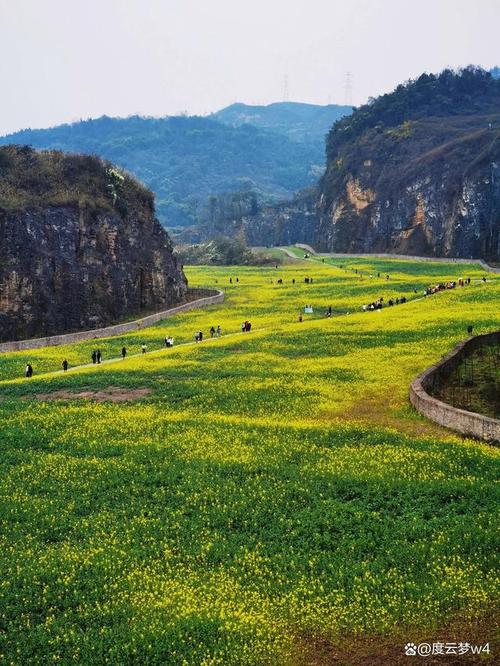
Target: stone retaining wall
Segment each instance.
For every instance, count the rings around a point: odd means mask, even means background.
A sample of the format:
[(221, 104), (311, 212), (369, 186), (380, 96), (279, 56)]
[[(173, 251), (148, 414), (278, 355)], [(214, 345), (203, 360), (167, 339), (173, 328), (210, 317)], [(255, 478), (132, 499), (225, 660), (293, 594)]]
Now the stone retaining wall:
[(344, 258), (372, 258), (412, 260), (431, 262), (466, 264), (479, 264), (485, 270), (492, 273), (500, 273), (500, 268), (491, 266), (481, 259), (475, 258), (467, 259), (463, 258), (443, 257), (437, 257), (395, 254), (391, 253), (363, 253), (359, 254), (341, 253), (330, 253), (316, 252), (311, 246), (306, 244), (296, 243), (297, 247), (319, 257)]
[(458, 345), (438, 363), (427, 369), (412, 382), (410, 389), (410, 401), (417, 411), (437, 423), (465, 435), (489, 441), (500, 442), (500, 420), (454, 407), (433, 397), (427, 391), (432, 389), (435, 384), (448, 376), (460, 363), (467, 356), (480, 347), (490, 344), (500, 344), (500, 330), (489, 334), (480, 335), (467, 339)]
[(219, 303), (224, 300), (224, 292), (217, 290), (199, 289), (194, 291), (199, 292), (201, 297), (164, 311), (158, 312), (136, 320), (101, 328), (40, 338), (0, 343), (0, 352), (9, 352), (40, 348), (48, 346), (56, 346), (88, 340), (115, 336), (148, 327), (162, 320), (173, 316), (179, 313), (193, 309), (200, 308)]

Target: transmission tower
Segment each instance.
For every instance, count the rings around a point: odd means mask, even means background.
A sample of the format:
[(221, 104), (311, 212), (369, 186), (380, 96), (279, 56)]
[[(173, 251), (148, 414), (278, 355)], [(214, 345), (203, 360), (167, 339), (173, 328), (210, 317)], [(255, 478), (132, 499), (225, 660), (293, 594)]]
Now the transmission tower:
[(344, 101), (346, 106), (352, 106), (352, 76), (350, 71), (347, 71), (345, 75), (344, 84)]

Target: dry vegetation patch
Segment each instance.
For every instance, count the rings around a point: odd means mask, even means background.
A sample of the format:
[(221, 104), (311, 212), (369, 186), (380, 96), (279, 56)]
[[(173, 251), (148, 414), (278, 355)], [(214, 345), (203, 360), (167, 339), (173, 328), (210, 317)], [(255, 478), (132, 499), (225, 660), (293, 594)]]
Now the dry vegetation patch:
[(109, 401), (115, 403), (133, 401), (140, 399), (151, 393), (153, 389), (147, 388), (139, 388), (131, 389), (111, 386), (101, 390), (88, 390), (77, 392), (73, 392), (65, 390), (60, 390), (47, 393), (41, 393), (35, 395), (37, 399), (43, 401), (77, 400), (82, 399), (100, 402)]

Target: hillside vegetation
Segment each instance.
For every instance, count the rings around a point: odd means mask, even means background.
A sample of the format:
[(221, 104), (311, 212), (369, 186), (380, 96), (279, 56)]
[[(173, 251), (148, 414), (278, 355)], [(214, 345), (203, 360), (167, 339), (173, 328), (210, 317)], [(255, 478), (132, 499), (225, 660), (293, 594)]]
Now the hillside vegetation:
[[(237, 123), (228, 118), (229, 125), (219, 121), (217, 115), (209, 118), (189, 117), (146, 118), (135, 116), (127, 118), (102, 118), (36, 130), (29, 129), (0, 138), (0, 143), (28, 144), (39, 149), (51, 149), (97, 155), (125, 168), (155, 192), (158, 216), (164, 225), (174, 227), (194, 224), (208, 217), (208, 196), (250, 189), (260, 201), (277, 200), (289, 197), (296, 190), (315, 183), (324, 169), (324, 136), (329, 126), (339, 115), (337, 108), (305, 106), (308, 116), (302, 112), (302, 105), (296, 105), (301, 108), (293, 114), (286, 114), (279, 123)], [(314, 112), (323, 119), (318, 127), (318, 120), (308, 118)], [(224, 110), (219, 120), (226, 118)]]
[(457, 72), (446, 70), (437, 75), (424, 74), (359, 108), (349, 117), (336, 122), (327, 138), (327, 170), (320, 183), (318, 246), (328, 250), (358, 252), (379, 251), (454, 257), (481, 257), (495, 261), (500, 258), (500, 82), (483, 69), (471, 67)]
[(102, 208), (108, 210), (125, 208), (129, 201), (146, 205), (150, 210), (154, 210), (154, 201), (152, 193), (136, 180), (110, 163), (95, 156), (70, 154), (59, 151), (47, 151), (37, 152), (28, 146), (0, 145), (0, 212), (23, 211), (30, 208), (38, 209), (50, 206), (63, 206), (84, 205), (92, 209)]
[(343, 117), (352, 113), (352, 107), (330, 104), (324, 106), (293, 102), (279, 102), (267, 105), (252, 105), (237, 103), (231, 105), (213, 114), (214, 118), (223, 123), (235, 126), (249, 124), (266, 129), (272, 130), (286, 135), (293, 140), (298, 141), (324, 145), (325, 138), (334, 122)]
[[(57, 662), (243, 666), (327, 663), (348, 652), (345, 663), (370, 663), (357, 652), (374, 655), (381, 638), (391, 655), (402, 656), (408, 638), (436, 641), (456, 635), (488, 641), (498, 595), (498, 561), (496, 551), (498, 449), (448, 433), (417, 415), (408, 404), (409, 381), (463, 338), (471, 320), (478, 334), (498, 327), (499, 276), (482, 281), (483, 271), (478, 266), (381, 260), (307, 260), (279, 267), (199, 267), (186, 269), (191, 286), (224, 287), (227, 301), (211, 308), (182, 314), (143, 331), (98, 342), (106, 360), (118, 356), (124, 344), (130, 355), (126, 360), (54, 374), (64, 357), (73, 365), (88, 362), (95, 342), (0, 355), (1, 518), (0, 561), (4, 584), (0, 586), (0, 638), (7, 663), (37, 664)], [(469, 275), (473, 284), (422, 298), (424, 286)], [(361, 306), (383, 295), (386, 300), (405, 295), (409, 303), (362, 313)], [(221, 324), (223, 337), (194, 344), (192, 333)], [(26, 361), (31, 361), (36, 374), (30, 381), (20, 377)], [(297, 319), (305, 304), (313, 304), (314, 314)], [(165, 334), (175, 337), (174, 349), (163, 348)], [(252, 333), (240, 333), (243, 320), (251, 319)], [(329, 304), (339, 316), (324, 317)], [(113, 402), (119, 390), (128, 402)], [(151, 353), (139, 354), (143, 342)]]

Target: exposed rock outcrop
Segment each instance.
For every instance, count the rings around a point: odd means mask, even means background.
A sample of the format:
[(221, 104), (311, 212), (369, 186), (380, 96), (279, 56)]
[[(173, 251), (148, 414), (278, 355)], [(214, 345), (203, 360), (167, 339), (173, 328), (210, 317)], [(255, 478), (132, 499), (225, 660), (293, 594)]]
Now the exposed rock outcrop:
[(457, 74), (447, 71), (436, 77), (426, 75), (359, 109), (350, 117), (337, 122), (330, 133), (327, 144), (327, 170), (320, 184), (316, 245), (320, 250), (342, 252), (388, 252), (448, 257), (478, 257), (494, 261), (500, 258), (500, 83), (485, 72), (470, 68)]
[(296, 243), (315, 243), (318, 221), (316, 208), (317, 204), (317, 191), (312, 187), (296, 194), (292, 200), (272, 205), (261, 205), (252, 193), (238, 193), (212, 198), (213, 210), (209, 220), (204, 224), (189, 228), (177, 237), (181, 242), (196, 243), (214, 238), (218, 236), (239, 237), (251, 246), (259, 246), (286, 245)]
[[(383, 252), (445, 257), (481, 258), (491, 261), (500, 261), (500, 82), (483, 70), (468, 68), (457, 73), (446, 70), (437, 76), (425, 75), (357, 109), (353, 114), (338, 121), (332, 128), (327, 141), (327, 169), (317, 189), (286, 203), (222, 217), (217, 232), (228, 235), (243, 234), (249, 244), (264, 245), (306, 242), (323, 251), (354, 253)], [(204, 236), (209, 238), (214, 225), (207, 225)]]
[(136, 181), (97, 158), (50, 153), (36, 153), (27, 147), (0, 147), (0, 340), (8, 340), (49, 335), (106, 325), (142, 312), (165, 308), (182, 300), (188, 285), (173, 255), (170, 239), (155, 217), (153, 195)]

